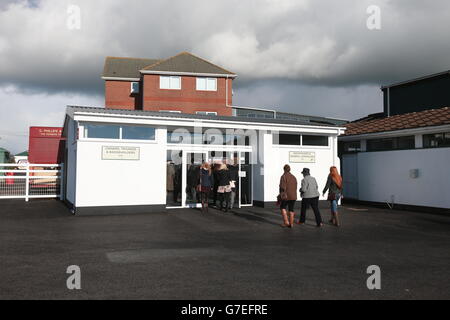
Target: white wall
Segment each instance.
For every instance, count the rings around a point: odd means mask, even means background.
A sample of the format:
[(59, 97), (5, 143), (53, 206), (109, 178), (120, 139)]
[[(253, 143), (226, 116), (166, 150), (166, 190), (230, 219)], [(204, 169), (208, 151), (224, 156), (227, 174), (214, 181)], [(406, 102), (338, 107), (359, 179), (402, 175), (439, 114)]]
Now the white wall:
[(66, 179), (67, 179), (66, 184), (66, 199), (70, 202), (75, 205), (76, 199), (75, 200), (76, 178), (76, 152), (75, 127), (75, 122), (71, 118), (68, 123), (67, 132), (67, 137), (66, 146), (68, 150), (68, 155), (67, 161), (64, 168), (67, 172)]
[[(339, 162), (337, 156), (336, 141), (336, 137), (330, 137), (329, 147), (309, 147), (272, 145), (272, 134), (265, 134), (264, 169), (264, 202), (275, 201), (279, 191), (279, 186), (280, 178), (283, 173), (283, 166), (288, 163), (291, 167), (291, 173), (298, 179), (298, 190), (300, 188), (303, 177), (301, 173), (303, 168), (310, 168), (312, 176), (316, 178), (319, 188), (319, 192), (322, 193), (326, 183), (330, 167), (334, 165), (339, 169)], [(315, 152), (316, 156), (316, 163), (289, 163), (289, 153), (293, 151)], [(321, 195), (320, 200), (326, 200), (326, 194), (324, 199)], [(300, 193), (297, 198), (300, 199)]]
[[(358, 153), (359, 200), (379, 202), (391, 201), (391, 196), (394, 196), (395, 203), (402, 204), (446, 208), (450, 208), (450, 196), (447, 194), (450, 189), (450, 170), (448, 166), (450, 157), (450, 148), (440, 148), (436, 149), (423, 149), (395, 151)], [(411, 179), (409, 171), (412, 169), (419, 169), (419, 177), (416, 179)]]
[[(158, 129), (156, 131), (156, 141), (137, 143), (123, 142), (111, 140), (106, 142), (79, 140), (77, 150), (77, 168), (76, 207), (142, 205), (165, 205), (166, 201), (166, 129)], [(129, 160), (102, 160), (102, 146), (127, 146), (140, 148), (140, 160), (135, 161)]]

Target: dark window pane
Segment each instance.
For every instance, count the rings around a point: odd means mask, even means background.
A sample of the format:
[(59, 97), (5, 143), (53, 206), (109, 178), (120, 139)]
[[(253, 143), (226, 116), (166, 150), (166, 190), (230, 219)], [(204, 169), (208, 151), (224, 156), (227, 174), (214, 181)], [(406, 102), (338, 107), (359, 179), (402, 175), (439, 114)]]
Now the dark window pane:
[(403, 137), (386, 138), (380, 139), (373, 139), (367, 141), (367, 151), (385, 151), (394, 150), (411, 149), (415, 149), (415, 136), (405, 136)]
[(307, 135), (303, 135), (302, 139), (303, 143), (303, 145), (308, 146), (328, 146), (329, 144), (329, 140), (328, 136), (323, 136)]
[(179, 132), (168, 132), (167, 135), (167, 143), (176, 144), (191, 144), (193, 139), (192, 134), (187, 132), (181, 131)]
[[(273, 143), (275, 144), (284, 145), (300, 145), (300, 135), (298, 134), (279, 134), (278, 136), (274, 135), (273, 139)], [(278, 144), (277, 141), (277, 137), (278, 139)]]
[(351, 142), (345, 142), (344, 145), (344, 152), (349, 152), (347, 153), (356, 152), (360, 152), (361, 150), (361, 145), (360, 141), (353, 141)]
[(86, 124), (84, 125), (85, 131), (85, 136), (88, 138), (114, 139), (119, 139), (120, 137), (120, 126), (114, 125), (110, 125), (90, 124)]
[(390, 138), (388, 139), (376, 139), (368, 140), (367, 143), (367, 151), (376, 151), (393, 150), (394, 148), (394, 139)]
[(408, 136), (404, 137), (398, 137), (397, 140), (397, 149), (414, 149), (415, 147), (415, 137), (413, 136)]
[(155, 129), (150, 127), (141, 127), (126, 126), (122, 127), (122, 139), (139, 140), (155, 140)]
[(423, 143), (425, 148), (442, 147), (450, 147), (450, 133), (439, 133), (437, 134), (432, 134), (424, 135), (423, 138)]

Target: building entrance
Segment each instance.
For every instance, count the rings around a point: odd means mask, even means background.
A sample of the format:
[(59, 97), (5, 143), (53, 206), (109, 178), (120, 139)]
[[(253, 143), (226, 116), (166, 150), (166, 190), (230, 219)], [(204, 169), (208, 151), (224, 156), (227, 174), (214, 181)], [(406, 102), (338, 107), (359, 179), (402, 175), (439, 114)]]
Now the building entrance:
[(220, 196), (217, 191), (218, 189), (218, 181), (217, 174), (221, 166), (225, 165), (230, 173), (232, 190), (229, 196), (231, 208), (239, 208), (243, 206), (249, 206), (253, 205), (252, 188), (252, 177), (251, 152), (231, 151), (214, 151), (168, 150), (167, 155), (167, 196), (166, 200), (167, 208), (194, 208), (201, 207), (201, 196), (197, 189), (199, 181), (200, 167), (204, 161), (211, 163), (213, 177), (215, 182), (209, 197), (210, 206), (219, 205)]

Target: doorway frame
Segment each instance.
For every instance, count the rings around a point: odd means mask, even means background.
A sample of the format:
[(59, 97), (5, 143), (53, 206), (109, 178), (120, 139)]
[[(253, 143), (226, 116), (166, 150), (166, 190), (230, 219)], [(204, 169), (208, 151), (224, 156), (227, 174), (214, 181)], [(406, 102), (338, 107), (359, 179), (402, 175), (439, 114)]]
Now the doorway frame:
[(184, 208), (201, 208), (201, 203), (191, 204), (187, 204), (187, 195), (186, 191), (187, 183), (187, 155), (190, 154), (203, 154), (203, 159), (208, 159), (208, 151), (203, 150), (201, 151), (197, 151), (185, 150), (187, 151), (183, 151), (182, 158), (182, 202), (181, 207)]
[[(223, 152), (230, 153), (234, 152), (238, 153), (239, 165), (239, 188), (242, 188), (242, 180), (241, 173), (242, 165), (241, 161), (242, 157), (245, 153), (249, 153), (251, 157), (253, 150), (245, 149), (234, 149), (203, 148), (199, 149), (197, 145), (186, 145), (182, 146), (178, 145), (168, 145), (166, 150), (178, 150), (182, 152), (182, 177), (181, 194), (182, 192), (181, 205), (179, 206), (166, 206), (166, 209), (170, 210), (172, 209), (195, 208), (201, 208), (201, 203), (195, 204), (186, 204), (187, 197), (186, 193), (187, 179), (187, 155), (192, 153), (199, 154), (203, 154), (205, 159), (209, 161), (209, 153), (213, 151), (218, 152)], [(238, 208), (249, 207), (254, 206), (254, 164), (251, 167), (251, 179), (250, 183), (251, 187), (251, 204), (242, 204), (241, 194), (241, 190), (239, 190), (239, 194), (237, 195), (239, 200), (238, 204)]]

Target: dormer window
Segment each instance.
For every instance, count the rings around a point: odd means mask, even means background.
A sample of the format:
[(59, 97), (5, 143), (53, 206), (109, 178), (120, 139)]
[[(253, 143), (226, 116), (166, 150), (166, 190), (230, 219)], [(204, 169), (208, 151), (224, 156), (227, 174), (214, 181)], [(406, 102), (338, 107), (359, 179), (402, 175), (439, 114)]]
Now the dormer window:
[(139, 82), (131, 82), (131, 94), (137, 94), (139, 93), (140, 85), (139, 87)]
[(196, 84), (196, 90), (199, 91), (217, 91), (217, 79), (215, 78), (209, 78), (201, 77), (197, 77)]

